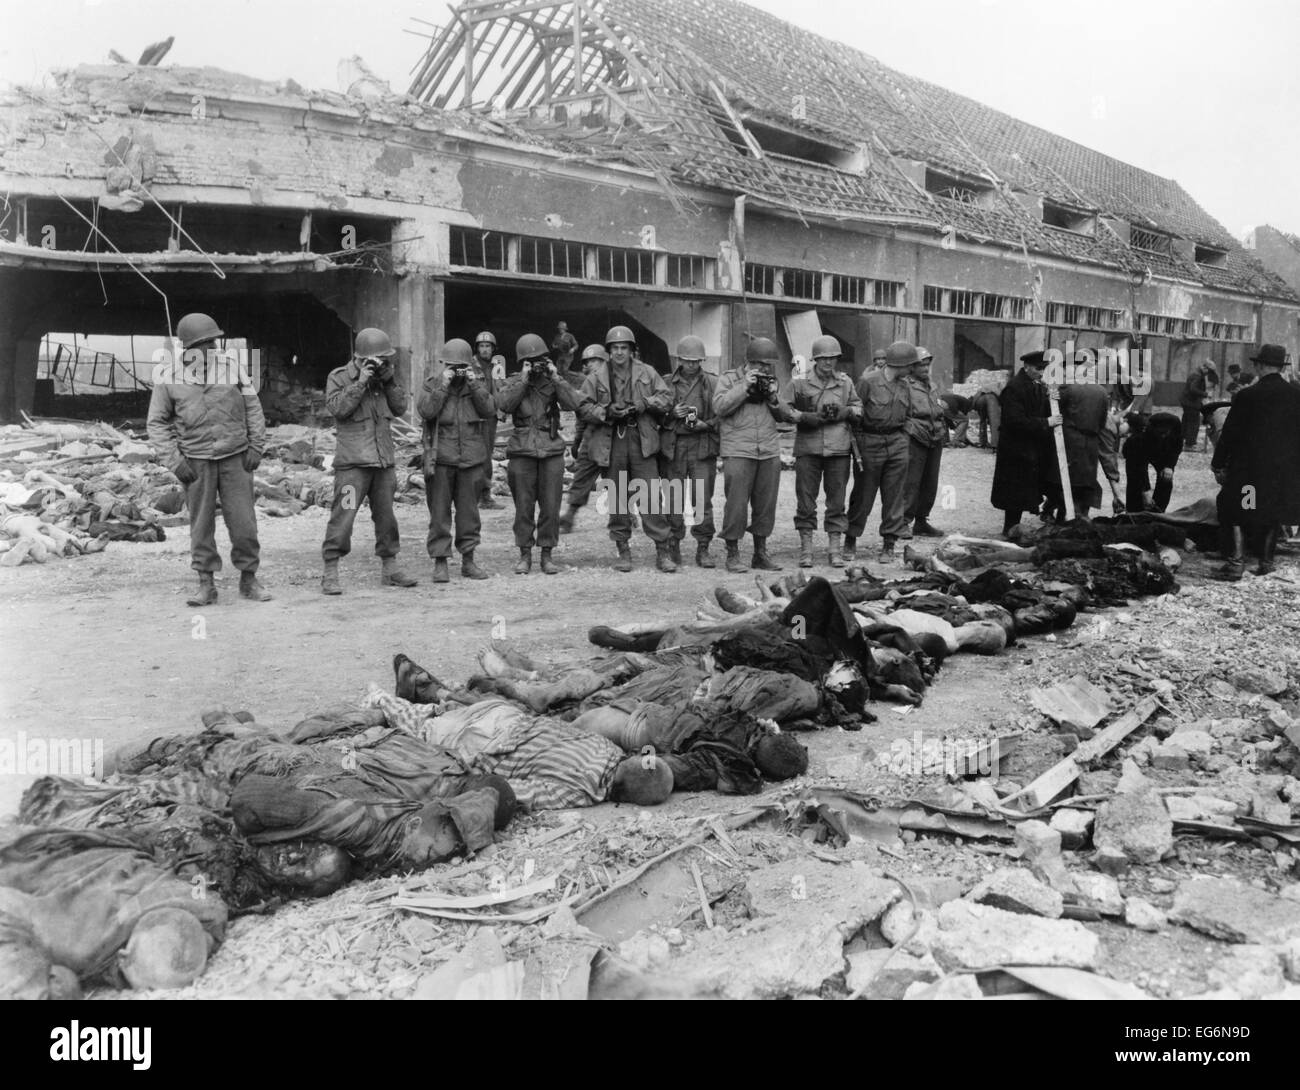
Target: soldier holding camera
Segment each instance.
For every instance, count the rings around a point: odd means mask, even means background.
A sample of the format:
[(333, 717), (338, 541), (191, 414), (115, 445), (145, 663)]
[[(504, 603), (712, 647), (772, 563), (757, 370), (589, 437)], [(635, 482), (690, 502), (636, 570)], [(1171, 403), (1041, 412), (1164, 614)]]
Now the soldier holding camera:
[(696, 565), (705, 569), (717, 566), (708, 553), (715, 531), (713, 501), (718, 453), (718, 423), (712, 405), (716, 384), (714, 377), (703, 372), (702, 367), (706, 354), (702, 339), (688, 335), (679, 342), (676, 353), (678, 366), (668, 381), (676, 401), (661, 433), (660, 472), (667, 483), (680, 482), (683, 487), (671, 488), (667, 493), (668, 506), (667, 517), (672, 536), (670, 547), (673, 563), (682, 564), (681, 543), (686, 533), (684, 511), (678, 507), (688, 490), (693, 502), (699, 505), (694, 512), (695, 522), (691, 532), (696, 541)]
[(352, 529), (362, 502), (368, 500), (375, 529), (375, 554), (382, 559), (382, 585), (409, 587), (417, 584), (397, 567), (399, 532), (393, 505), (396, 488), (395, 450), (390, 421), (405, 412), (409, 398), (397, 375), (392, 360), (395, 351), (386, 332), (368, 327), (357, 334), (353, 360), (330, 373), (326, 388), (326, 406), (337, 422), (337, 442), (334, 460), (334, 490), (331, 512), (322, 549), (324, 565), (321, 591), (328, 595), (342, 594), (337, 572), (339, 560), (350, 552)]
[[(609, 519), (610, 535), (619, 552), (614, 570), (625, 572), (633, 570), (630, 547), (632, 494), (639, 491), (648, 499), (657, 488), (658, 474), (657, 458), (660, 448), (660, 421), (672, 410), (673, 398), (663, 380), (650, 365), (633, 361), (634, 336), (628, 327), (617, 326), (609, 330), (606, 338), (609, 360), (596, 366), (583, 383), (579, 411), (588, 428), (585, 440), (589, 454), (613, 489), (613, 509)], [(668, 545), (671, 537), (667, 521), (657, 509), (657, 499), (642, 512), (643, 529), (656, 545), (658, 570), (668, 572), (677, 570)]]
[(825, 487), (825, 528), (829, 538), (829, 563), (834, 567), (843, 567), (842, 540), (847, 527), (846, 498), (854, 440), (850, 426), (862, 417), (861, 401), (850, 378), (835, 369), (841, 354), (840, 343), (832, 336), (820, 336), (812, 343), (813, 374), (792, 381), (789, 400), (796, 415), (797, 430), (794, 448), (797, 509), (794, 521), (800, 537), (799, 567), (813, 567), (813, 538), (815, 534), (818, 492)]
[(462, 577), (483, 580), (490, 576), (474, 562), (474, 553), (481, 540), (481, 520), (478, 504), (486, 454), (487, 422), (495, 417), (495, 403), (474, 363), (470, 344), (461, 338), (446, 342), (439, 357), (444, 369), (427, 376), (416, 406), (423, 421), (424, 472), (430, 525), (426, 548), (434, 563), (434, 583), (449, 582), (448, 560), (453, 543), (452, 511), (455, 507), (455, 547), (462, 555)]
[[(474, 347), (475, 362), (482, 375), (488, 394), (496, 399), (498, 384), (505, 377), (505, 358), (497, 352), (496, 337), (489, 331), (483, 331), (476, 335)], [(491, 488), (494, 470), (493, 459), (498, 419), (495, 415), (487, 422), (487, 432), (485, 438), (486, 454), (480, 493), (479, 505), (482, 510), (496, 510), (502, 507), (492, 496)]]
[(774, 527), (781, 468), (777, 421), (794, 421), (794, 412), (779, 399), (774, 368), (779, 356), (776, 346), (769, 338), (754, 338), (746, 349), (746, 367), (729, 370), (719, 381), (712, 405), (720, 421), (720, 440), (725, 492), (723, 535), (726, 546), (726, 567), (729, 572), (748, 571), (739, 554), (739, 543), (747, 528), (753, 536), (752, 566), (758, 570), (781, 571), (768, 555), (766, 543)]
[(550, 359), (543, 339), (535, 334), (526, 334), (517, 341), (516, 354), (521, 370), (498, 395), (498, 408), (513, 416), (513, 430), (507, 446), (508, 480), (515, 507), (514, 536), (520, 554), (514, 573), (527, 575), (532, 569), (532, 548), (535, 542), (541, 549), (540, 566), (544, 574), (557, 574), (559, 569), (552, 561), (552, 551), (558, 542), (560, 509), (563, 490), (565, 440), (560, 432), (560, 409), (577, 410), (580, 396)]

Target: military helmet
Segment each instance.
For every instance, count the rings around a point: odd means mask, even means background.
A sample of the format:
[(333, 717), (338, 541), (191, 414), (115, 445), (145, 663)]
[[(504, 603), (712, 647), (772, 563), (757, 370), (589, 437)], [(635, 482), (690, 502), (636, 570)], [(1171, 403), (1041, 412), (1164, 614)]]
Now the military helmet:
[(615, 344), (624, 343), (635, 346), (636, 342), (636, 338), (630, 329), (622, 324), (611, 328), (606, 335), (605, 342), (606, 348)]
[(451, 366), (468, 366), (473, 364), (473, 355), (471, 347), (467, 341), (458, 338), (446, 342), (438, 358), (443, 364)]
[(365, 328), (356, 335), (355, 354), (360, 359), (389, 357), (395, 354), (395, 350), (392, 345), (389, 336), (383, 331), (376, 328)]
[(528, 333), (519, 338), (516, 345), (516, 362), (521, 362), (548, 355), (548, 348), (542, 338), (536, 334)]
[(197, 344), (225, 336), (212, 317), (206, 314), (196, 312), (183, 316), (178, 323), (175, 336), (182, 342), (184, 348), (188, 349)]
[(810, 354), (815, 359), (833, 357), (837, 358), (842, 355), (841, 346), (835, 337), (828, 335), (821, 335), (813, 341)]
[(752, 339), (746, 349), (746, 362), (751, 363), (774, 363), (779, 361), (780, 356), (776, 345), (771, 339), (762, 337)]

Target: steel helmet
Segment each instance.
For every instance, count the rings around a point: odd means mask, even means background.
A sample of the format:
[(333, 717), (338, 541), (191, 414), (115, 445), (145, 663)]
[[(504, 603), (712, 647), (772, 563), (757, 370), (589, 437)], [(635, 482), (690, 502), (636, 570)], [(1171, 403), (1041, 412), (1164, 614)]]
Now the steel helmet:
[(917, 350), (915, 346), (909, 342), (903, 341), (898, 341), (891, 344), (885, 352), (885, 366), (893, 368), (902, 368), (909, 367), (918, 361)]
[(383, 331), (376, 328), (365, 328), (358, 333), (356, 338), (355, 355), (359, 358), (380, 358), (392, 356), (395, 352), (388, 335)]
[(445, 343), (438, 358), (443, 364), (455, 366), (467, 366), (473, 364), (473, 357), (472, 350), (468, 342), (462, 339), (454, 339)]
[(607, 334), (605, 340), (606, 347), (621, 343), (625, 343), (635, 346), (636, 339), (632, 332), (628, 327), (620, 325), (610, 329)]
[(933, 353), (926, 348), (918, 345), (916, 352), (916, 362), (918, 363), (933, 360)]
[(774, 363), (779, 361), (780, 356), (776, 345), (770, 338), (758, 337), (750, 341), (746, 351), (746, 361), (750, 363)]
[(677, 346), (676, 355), (679, 359), (690, 360), (704, 360), (707, 355), (703, 342), (699, 337), (688, 335), (680, 340)]
[(484, 342), (489, 343), (495, 348), (497, 345), (497, 341), (494, 335), (489, 331), (485, 331), (477, 334), (474, 342), (475, 346)]
[(548, 348), (543, 339), (536, 334), (528, 333), (519, 338), (516, 345), (516, 362), (521, 362), (548, 355)]
[(842, 353), (840, 344), (835, 337), (828, 335), (821, 335), (813, 341), (810, 354), (814, 359), (832, 357), (840, 357)]
[(597, 344), (592, 344), (582, 351), (581, 360), (585, 362), (590, 359), (598, 359), (603, 361), (608, 359), (608, 354), (604, 346)]
[(206, 314), (196, 312), (183, 316), (176, 327), (176, 337), (181, 340), (184, 348), (188, 349), (199, 343), (224, 336), (223, 332), (212, 317)]

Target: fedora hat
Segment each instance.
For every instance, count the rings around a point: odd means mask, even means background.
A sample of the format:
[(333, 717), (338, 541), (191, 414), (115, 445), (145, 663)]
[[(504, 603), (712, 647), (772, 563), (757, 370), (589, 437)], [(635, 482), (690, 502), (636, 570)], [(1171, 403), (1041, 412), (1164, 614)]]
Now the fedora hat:
[(1284, 367), (1287, 362), (1287, 353), (1284, 346), (1273, 344), (1262, 344), (1258, 353), (1250, 358), (1252, 362), (1274, 367)]

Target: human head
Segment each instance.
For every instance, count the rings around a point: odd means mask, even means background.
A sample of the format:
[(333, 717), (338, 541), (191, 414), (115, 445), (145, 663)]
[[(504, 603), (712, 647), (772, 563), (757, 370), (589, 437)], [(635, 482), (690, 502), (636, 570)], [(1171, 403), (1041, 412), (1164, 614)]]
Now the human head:
[(557, 323), (557, 332), (562, 333), (567, 332), (567, 323), (562, 320)]
[(841, 348), (837, 339), (833, 336), (823, 335), (814, 340), (811, 347), (811, 353), (814, 363), (815, 371), (822, 380), (829, 378), (835, 373), (836, 365), (841, 355)]
[(609, 357), (604, 347), (598, 344), (592, 344), (583, 350), (581, 358), (585, 372), (589, 373), (601, 363), (607, 361)]
[(693, 378), (700, 372), (706, 354), (703, 342), (699, 337), (689, 335), (681, 339), (677, 345), (676, 356), (680, 372), (688, 378)]
[(873, 353), (871, 365), (873, 369), (881, 368), (885, 367), (886, 353), (884, 349), (876, 349)]
[(1287, 366), (1287, 353), (1284, 346), (1273, 344), (1263, 344), (1258, 352), (1251, 357), (1251, 361), (1261, 373), (1280, 372)]
[(612, 328), (608, 331), (605, 342), (611, 361), (616, 364), (627, 364), (632, 358), (635, 338), (631, 331), (628, 327), (619, 325)]
[(1032, 381), (1040, 381), (1043, 373), (1045, 357), (1045, 351), (1039, 350), (1023, 354), (1020, 358), (1025, 373)]
[(489, 330), (477, 334), (474, 344), (475, 352), (478, 359), (483, 362), (490, 362), (497, 349), (497, 342), (495, 337)]
[(377, 328), (365, 328), (358, 332), (356, 339), (354, 353), (357, 359), (387, 359), (395, 354), (395, 350), (387, 333)]
[(755, 748), (754, 761), (764, 778), (773, 781), (784, 781), (803, 774), (807, 771), (809, 761), (807, 749), (788, 733), (769, 733), (762, 737)]
[(779, 358), (779, 353), (775, 344), (770, 338), (758, 337), (751, 340), (746, 349), (746, 362), (748, 367), (756, 367), (772, 373)]
[(908, 341), (896, 341), (889, 346), (885, 354), (885, 366), (895, 378), (908, 373), (917, 361), (917, 348)]
[(658, 805), (667, 800), (673, 789), (673, 774), (667, 763), (652, 754), (626, 758), (616, 768), (609, 795), (611, 801), (646, 806)]
[(933, 358), (933, 354), (928, 349), (918, 346), (917, 351), (917, 359), (911, 370), (911, 374), (928, 380), (930, 376)]
[(215, 343), (216, 339), (223, 337), (224, 333), (211, 316), (196, 312), (183, 316), (177, 324), (176, 335), (185, 350), (208, 347)]

